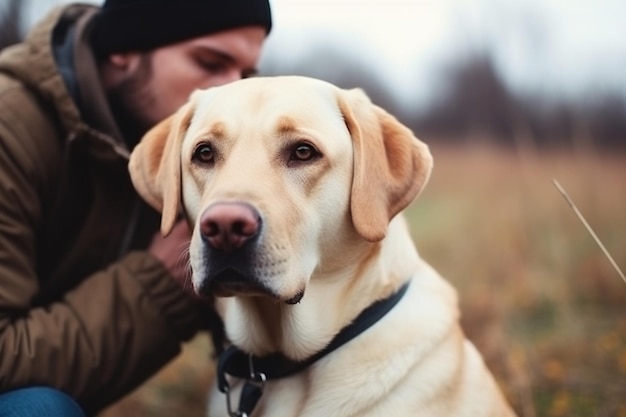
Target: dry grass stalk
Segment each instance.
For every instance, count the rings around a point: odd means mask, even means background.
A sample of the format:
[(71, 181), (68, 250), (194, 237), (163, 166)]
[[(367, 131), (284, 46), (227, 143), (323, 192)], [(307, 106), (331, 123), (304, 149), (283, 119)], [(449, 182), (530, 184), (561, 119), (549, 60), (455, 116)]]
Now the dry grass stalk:
[(559, 191), (564, 197), (586, 229), (601, 249), (621, 278), (626, 284), (626, 277), (617, 264), (609, 252), (595, 233), (584, 217), (568, 194), (556, 179), (552, 179), (555, 185)]

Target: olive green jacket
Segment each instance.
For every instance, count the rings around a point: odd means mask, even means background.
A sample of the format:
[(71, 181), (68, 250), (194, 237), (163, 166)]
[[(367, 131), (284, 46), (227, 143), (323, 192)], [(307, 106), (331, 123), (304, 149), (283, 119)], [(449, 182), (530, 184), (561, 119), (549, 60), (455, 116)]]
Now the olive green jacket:
[(70, 5), (55, 10), (29, 34), (24, 42), (0, 52), (0, 393), (10, 389), (38, 384), (56, 387), (70, 394), (91, 414), (127, 394), (180, 352), (181, 342), (190, 338), (201, 326), (201, 309), (185, 295), (160, 263), (145, 250), (154, 232), (158, 230), (159, 215), (140, 201), (131, 184), (127, 168), (128, 150), (111, 116), (99, 79), (95, 61), (85, 40), (90, 18), (96, 9), (86, 5)]

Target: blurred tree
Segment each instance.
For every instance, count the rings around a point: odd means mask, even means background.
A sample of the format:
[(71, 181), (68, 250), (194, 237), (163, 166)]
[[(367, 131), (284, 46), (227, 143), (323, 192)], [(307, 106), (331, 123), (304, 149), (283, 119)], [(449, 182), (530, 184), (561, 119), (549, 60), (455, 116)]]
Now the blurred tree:
[(426, 112), (412, 120), (413, 129), (423, 135), (459, 142), (471, 137), (488, 138), (507, 145), (520, 145), (521, 139), (525, 146), (573, 146), (626, 147), (626, 98), (614, 92), (596, 92), (585, 100), (557, 99), (536, 94), (524, 97), (517, 96), (501, 78), (488, 53), (477, 53), (460, 63), (454, 61), (443, 74), (443, 91), (438, 95), (439, 99)]
[(583, 110), (587, 120), (589, 133), (593, 138), (597, 138), (598, 142), (602, 145), (612, 147), (626, 146), (626, 98), (614, 92), (594, 97), (594, 100)]
[(455, 63), (443, 72), (443, 91), (438, 95), (439, 99), (420, 118), (416, 124), (417, 129), (445, 134), (458, 140), (462, 140), (468, 134), (476, 134), (485, 135), (502, 141), (512, 137), (520, 125), (528, 126), (527, 116), (524, 112), (519, 102), (513, 95), (498, 73), (489, 55), (485, 53), (480, 53), (469, 57), (461, 63)]

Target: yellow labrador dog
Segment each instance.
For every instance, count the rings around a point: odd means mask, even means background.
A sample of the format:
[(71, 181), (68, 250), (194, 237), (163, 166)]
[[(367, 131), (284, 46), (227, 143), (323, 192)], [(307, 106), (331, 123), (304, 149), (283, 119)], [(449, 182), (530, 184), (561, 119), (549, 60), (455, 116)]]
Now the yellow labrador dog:
[(215, 306), (224, 323), (228, 348), (219, 357), (217, 385), (210, 399), (209, 416), (299, 417), (432, 416), (502, 417), (514, 415), (476, 349), (461, 331), (455, 291), (417, 253), (401, 211), (415, 199), (428, 180), (433, 162), (427, 146), (388, 113), (373, 104), (361, 90), (344, 90), (323, 81), (303, 77), (291, 76), (248, 79), (195, 93), (177, 113), (148, 132), (132, 154), (129, 167), (134, 185), (142, 197), (162, 213), (162, 233), (167, 234), (182, 211), (194, 227), (189, 250), (193, 287), (198, 293), (215, 296)]

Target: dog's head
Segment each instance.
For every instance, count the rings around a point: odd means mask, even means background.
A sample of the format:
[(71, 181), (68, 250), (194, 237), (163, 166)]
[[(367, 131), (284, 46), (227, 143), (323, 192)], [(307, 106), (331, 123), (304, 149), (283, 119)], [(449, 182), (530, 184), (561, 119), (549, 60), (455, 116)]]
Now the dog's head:
[(339, 268), (348, 262), (350, 247), (383, 239), (390, 220), (416, 197), (429, 177), (432, 161), (428, 148), (390, 114), (373, 104), (360, 89), (344, 90), (319, 80), (292, 76), (248, 79), (194, 93), (178, 112), (149, 131), (132, 153), (129, 167), (133, 183), (141, 196), (162, 213), (161, 233), (168, 234), (180, 212), (184, 212), (194, 227), (189, 251), (195, 291), (226, 295), (266, 295), (288, 303), (299, 301), (313, 273)]

